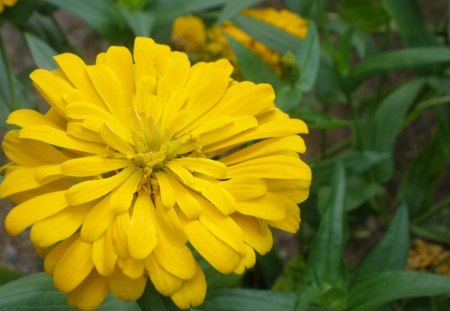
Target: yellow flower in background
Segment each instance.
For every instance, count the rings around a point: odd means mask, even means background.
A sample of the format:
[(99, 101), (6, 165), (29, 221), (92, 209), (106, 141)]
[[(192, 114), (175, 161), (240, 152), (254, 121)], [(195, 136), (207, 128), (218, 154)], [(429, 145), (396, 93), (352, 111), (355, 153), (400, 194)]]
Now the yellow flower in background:
[[(204, 39), (205, 35), (204, 24), (200, 18), (191, 15), (181, 17), (175, 20), (172, 32), (172, 41), (177, 49), (190, 53), (201, 54), (201, 58), (206, 60), (217, 59), (222, 57), (226, 58), (236, 65), (237, 61), (232, 48), (227, 40), (226, 35), (231, 37), (251, 50), (273, 69), (277, 74), (282, 75), (281, 61), (282, 55), (272, 50), (252, 37), (229, 21), (225, 21), (219, 26), (214, 25), (206, 29), (206, 44)], [(247, 9), (240, 13), (265, 22), (281, 29), (301, 39), (306, 37), (308, 29), (308, 22), (296, 14), (285, 9), (279, 10), (272, 8), (260, 8), (256, 9)], [(183, 45), (178, 43), (183, 41)], [(193, 46), (197, 47), (195, 49), (191, 48)], [(202, 44), (198, 44), (201, 40)]]
[(412, 248), (409, 253), (409, 259), (408, 257), (407, 267), (409, 270), (430, 271), (434, 271), (439, 274), (450, 275), (450, 251), (445, 250), (443, 247), (437, 244), (429, 243), (426, 242), (421, 239), (416, 239)]
[(0, 0), (0, 13), (4, 11), (5, 7), (5, 6), (10, 7), (14, 6), (16, 4), (17, 0)]
[(34, 85), (51, 106), (45, 116), (33, 110), (17, 110), (9, 116), (8, 123), (20, 127), (7, 133), (3, 143), (4, 152), (11, 162), (4, 167), (6, 175), (0, 187), (0, 197), (9, 197), (17, 203), (5, 220), (6, 230), (14, 236), (31, 227), (30, 238), (37, 248), (46, 250), (44, 265), (46, 271), (53, 276), (56, 287), (67, 294), (69, 305), (88, 310), (98, 307), (109, 292), (124, 300), (134, 300), (141, 296), (148, 278), (162, 295), (168, 296), (181, 308), (200, 305), (204, 299), (207, 287), (204, 274), (193, 254), (193, 249), (221, 273), (241, 273), (255, 264), (255, 251), (262, 255), (271, 249), (273, 242), (270, 227), (296, 233), (299, 227), (300, 216), (297, 204), (308, 198), (311, 170), (298, 156), (305, 151), (304, 140), (296, 134), (307, 133), (307, 126), (300, 120), (292, 119), (274, 106), (274, 91), (270, 85), (233, 81), (230, 77), (233, 68), (227, 60), (191, 65), (186, 54), (172, 51), (148, 38), (136, 38), (133, 55), (126, 48), (113, 46), (98, 56), (95, 65), (87, 65), (77, 56), (67, 53), (54, 57), (60, 68), (52, 71), (38, 69), (31, 74)]

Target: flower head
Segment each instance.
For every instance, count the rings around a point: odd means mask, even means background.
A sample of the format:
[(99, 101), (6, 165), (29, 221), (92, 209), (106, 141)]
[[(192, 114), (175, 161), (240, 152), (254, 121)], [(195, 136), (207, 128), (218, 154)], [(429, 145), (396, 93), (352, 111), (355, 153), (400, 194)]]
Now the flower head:
[(188, 15), (177, 18), (173, 23), (171, 39), (175, 48), (184, 51), (188, 53), (199, 53), (205, 48), (206, 40), (206, 33), (205, 26), (200, 18), (196, 17), (192, 15)]
[(5, 167), (6, 175), (0, 187), (0, 197), (9, 197), (19, 204), (7, 215), (5, 223), (8, 233), (15, 235), (31, 226), (30, 239), (39, 248), (47, 249), (44, 264), (45, 270), (54, 277), (55, 287), (68, 294), (68, 303), (83, 310), (98, 307), (110, 290), (119, 299), (136, 300), (142, 293), (148, 278), (161, 294), (168, 296), (181, 308), (200, 305), (204, 299), (206, 290), (205, 275), (192, 254), (193, 249), (221, 273), (240, 273), (255, 264), (255, 251), (264, 255), (272, 246), (271, 227), (296, 233), (300, 221), (298, 204), (308, 197), (311, 170), (297, 155), (305, 151), (304, 141), (296, 134), (308, 132), (304, 122), (290, 118), (274, 106), (274, 92), (270, 85), (234, 81), (229, 77), (233, 69), (227, 60), (191, 65), (186, 55), (155, 43), (150, 38), (136, 38), (133, 55), (126, 48), (113, 46), (97, 57), (96, 64), (88, 66), (77, 56), (67, 53), (54, 57), (60, 68), (54, 71), (36, 70), (31, 75), (34, 85), (51, 106), (45, 116), (33, 110), (18, 110), (9, 115), (8, 122), (21, 128), (7, 132), (3, 144), (4, 150), (11, 162)]
[(16, 4), (17, 0), (0, 0), (0, 13), (4, 11), (5, 7), (5, 6), (10, 7), (14, 6)]

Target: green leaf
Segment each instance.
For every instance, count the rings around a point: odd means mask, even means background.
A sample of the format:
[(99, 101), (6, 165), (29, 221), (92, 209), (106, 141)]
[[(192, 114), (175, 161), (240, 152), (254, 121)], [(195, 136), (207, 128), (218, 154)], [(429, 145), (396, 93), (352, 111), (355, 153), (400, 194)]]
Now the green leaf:
[(40, 68), (48, 70), (52, 70), (57, 68), (57, 64), (53, 59), (54, 56), (58, 54), (55, 50), (46, 43), (30, 33), (25, 33), (25, 37), (28, 47), (29, 48), (34, 61), (38, 68)]
[(293, 309), (296, 297), (294, 293), (284, 293), (265, 290), (237, 289), (228, 289), (224, 290), (212, 291), (208, 293), (205, 301), (201, 307), (197, 310), (210, 311), (247, 311), (251, 310), (266, 311), (284, 311)]
[(27, 21), (36, 9), (38, 2), (37, 0), (29, 0), (25, 1), (19, 1), (12, 7), (6, 7), (4, 11), (0, 15), (0, 24), (5, 20), (9, 21), (16, 25), (21, 26), (27, 22)]
[(350, 72), (349, 77), (350, 84), (354, 83), (358, 83), (372, 76), (392, 71), (403, 69), (414, 69), (422, 67), (426, 67), (435, 64), (450, 62), (450, 49), (446, 47), (419, 47), (415, 48), (410, 48), (401, 50), (384, 52), (368, 58), (360, 63), (354, 66)]
[[(385, 98), (375, 112), (373, 118), (361, 125), (362, 136), (360, 144), (363, 149), (381, 152), (386, 152), (392, 154), (393, 146), (397, 136), (402, 128), (403, 122), (406, 117), (408, 111), (414, 102), (417, 96), (424, 85), (424, 80), (420, 79), (416, 79), (408, 82), (402, 85), (396, 89)], [(393, 162), (391, 158), (378, 165), (374, 168), (375, 180), (380, 181), (386, 181), (391, 178), (393, 171)]]
[(203, 258), (198, 254), (196, 254), (195, 257), (205, 274), (207, 285), (208, 283), (208, 291), (213, 290), (223, 289), (230, 288), (234, 287), (238, 285), (243, 275), (233, 274), (223, 274), (219, 272), (214, 268)]
[(327, 129), (341, 127), (346, 126), (350, 126), (351, 122), (321, 111), (319, 111), (308, 106), (303, 105), (298, 107), (298, 109), (294, 110), (291, 116), (293, 115), (305, 121), (310, 129)]
[(343, 253), (345, 245), (346, 236), (345, 213), (344, 207), (346, 184), (344, 167), (342, 163), (338, 162), (335, 167), (332, 179), (332, 191), (327, 204), (322, 212), (319, 230), (315, 240), (312, 245), (310, 254), (308, 260), (308, 266), (307, 273), (317, 286), (324, 292), (333, 287), (342, 287), (345, 276), (345, 270), (343, 262)]
[(169, 298), (161, 295), (154, 287), (150, 281), (148, 281), (144, 292), (137, 302), (141, 310), (156, 311), (176, 311), (180, 310)]
[(304, 41), (287, 32), (277, 27), (271, 25), (263, 21), (247, 16), (240, 15), (233, 18), (232, 21), (234, 24), (256, 40), (269, 47), (269, 48), (282, 54), (289, 52), (297, 52)]
[(307, 91), (313, 86), (317, 76), (319, 67), (320, 53), (319, 37), (316, 26), (314, 22), (310, 22), (307, 36), (296, 52), (296, 57), (300, 70), (300, 87), (302, 91)]
[(119, 41), (123, 34), (124, 27), (123, 26), (123, 21), (118, 13), (114, 8), (114, 2), (111, 0), (97, 0), (93, 1), (89, 0), (45, 0), (45, 1), (54, 5), (59, 8), (64, 10), (85, 21), (87, 24), (104, 37), (110, 41), (115, 42)]
[(23, 276), (23, 274), (19, 272), (0, 265), (0, 285), (2, 285), (9, 282), (19, 278)]
[(260, 2), (262, 2), (262, 0), (228, 0), (225, 4), (218, 18), (217, 23), (220, 24), (224, 21), (233, 17), (238, 14), (244, 9)]
[(305, 282), (305, 277), (306, 263), (302, 255), (297, 255), (292, 259), (285, 265), (284, 270), (281, 276), (277, 280), (272, 289), (276, 291), (297, 291)]
[[(39, 273), (27, 276), (8, 283), (0, 287), (0, 310), (56, 310), (60, 311), (67, 310), (75, 310), (67, 305), (66, 300), (66, 295), (55, 288), (51, 277), (45, 273)], [(105, 301), (97, 310), (105, 311), (109, 310), (116, 311), (139, 311), (138, 305), (134, 302), (126, 302), (115, 298), (110, 295)]]
[(383, 238), (368, 254), (357, 268), (355, 272), (355, 278), (360, 279), (366, 276), (379, 273), (384, 271), (401, 270), (405, 269), (408, 258), (410, 245), (409, 232), (409, 223), (408, 208), (406, 204), (401, 204), (390, 224), (388, 229)]
[(239, 68), (245, 80), (249, 80), (259, 84), (264, 82), (269, 83), (276, 88), (280, 86), (282, 82), (280, 80), (272, 70), (256, 55), (242, 44), (229, 36), (227, 36), (228, 41), (232, 47), (234, 52), (236, 55)]
[(406, 202), (413, 216), (425, 212), (431, 206), (435, 191), (439, 181), (443, 174), (445, 167), (446, 159), (443, 147), (438, 133), (435, 133), (419, 152), (403, 176), (398, 196), (400, 200)]
[(315, 94), (317, 98), (320, 102), (327, 103), (345, 102), (345, 96), (341, 89), (340, 80), (340, 75), (332, 59), (328, 53), (323, 49), (321, 49), (320, 54), (320, 59), (318, 73), (314, 87)]
[(256, 272), (262, 277), (267, 288), (271, 288), (281, 273), (283, 268), (283, 263), (276, 249), (272, 248), (270, 252), (262, 256), (257, 255), (256, 262)]
[(406, 298), (432, 296), (443, 294), (448, 294), (450, 291), (450, 277), (437, 275), (429, 273), (406, 271), (388, 271), (371, 276), (362, 280), (350, 289), (349, 302), (349, 309), (353, 311), (360, 311), (373, 310), (381, 306), (386, 303), (400, 299)]
[(450, 242), (450, 229), (448, 226), (432, 223), (426, 223), (428, 224), (416, 225), (412, 225), (412, 230), (415, 234), (424, 238), (440, 242), (449, 244)]
[(134, 35), (137, 36), (150, 37), (155, 19), (154, 15), (150, 12), (146, 11), (132, 11), (125, 8), (119, 7), (119, 11), (122, 15), (128, 27), (132, 30)]
[(389, 17), (382, 4), (382, 0), (346, 0), (341, 3), (338, 10), (341, 16), (344, 20), (366, 31), (374, 31), (385, 24), (389, 21)]
[(410, 47), (435, 45), (438, 43), (425, 24), (420, 7), (417, 0), (384, 0), (385, 7), (396, 23), (401, 36), (405, 44)]

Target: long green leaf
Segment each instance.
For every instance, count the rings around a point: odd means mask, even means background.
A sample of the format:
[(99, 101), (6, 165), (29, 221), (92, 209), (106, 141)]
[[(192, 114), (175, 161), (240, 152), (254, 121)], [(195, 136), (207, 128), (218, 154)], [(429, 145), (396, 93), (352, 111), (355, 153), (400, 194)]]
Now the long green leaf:
[(304, 42), (300, 46), (296, 54), (296, 58), (298, 62), (300, 69), (300, 86), (303, 91), (307, 91), (313, 86), (317, 76), (319, 67), (320, 53), (319, 37), (318, 33), (317, 28), (314, 22), (310, 22), (307, 36)]
[(251, 310), (266, 311), (280, 311), (293, 310), (296, 297), (293, 293), (284, 293), (265, 290), (235, 289), (223, 290), (213, 291), (208, 294), (204, 303), (200, 308), (200, 310), (207, 311), (247, 311)]
[(395, 216), (392, 220), (388, 229), (381, 242), (378, 243), (369, 253), (355, 271), (356, 279), (360, 279), (363, 277), (373, 274), (379, 273), (384, 271), (401, 270), (405, 268), (408, 257), (410, 243), (409, 234), (409, 219), (407, 206), (403, 204), (399, 207)]
[(281, 29), (271, 25), (263, 21), (247, 16), (240, 15), (233, 18), (232, 22), (252, 37), (277, 52), (284, 54), (288, 52), (297, 52), (304, 41)]
[(412, 69), (429, 66), (435, 64), (450, 62), (450, 49), (446, 47), (420, 47), (416, 48), (411, 48), (400, 50), (381, 53), (371, 57), (354, 66), (350, 73), (348, 78), (351, 83), (357, 83), (375, 75), (402, 69)]
[(221, 12), (217, 21), (218, 24), (220, 24), (224, 21), (233, 17), (238, 14), (242, 10), (255, 4), (256, 4), (263, 1), (261, 0), (229, 0), (225, 3), (224, 7)]
[(161, 295), (154, 287), (151, 282), (147, 282), (145, 290), (142, 296), (137, 301), (139, 306), (141, 310), (146, 311), (177, 311), (179, 310), (171, 300), (167, 297)]
[(142, 36), (146, 37), (150, 36), (151, 32), (152, 32), (153, 26), (155, 19), (154, 15), (150, 12), (146, 11), (132, 11), (125, 8), (119, 7), (119, 11), (122, 15), (126, 23), (130, 28), (135, 36)]
[(16, 271), (0, 265), (0, 285), (2, 285), (9, 282), (19, 278), (22, 277), (23, 277), (23, 273)]
[(332, 182), (332, 188), (329, 200), (322, 213), (319, 230), (316, 238), (312, 245), (311, 251), (308, 260), (308, 264), (307, 273), (314, 282), (325, 292), (331, 287), (342, 287), (344, 279), (343, 251), (344, 251), (346, 236), (345, 214), (344, 205), (346, 185), (345, 172), (343, 164), (338, 162), (335, 167)]
[(389, 271), (377, 274), (360, 281), (355, 286), (350, 289), (349, 302), (349, 309), (353, 311), (361, 311), (374, 310), (378, 307), (386, 303), (400, 299), (406, 298), (431, 296), (450, 293), (450, 277), (437, 275), (429, 273), (406, 271)]
[[(394, 143), (399, 132), (401, 131), (404, 120), (409, 109), (414, 102), (418, 94), (424, 85), (424, 80), (420, 79), (416, 79), (408, 82), (400, 86), (385, 98), (375, 112), (374, 117), (367, 122), (361, 125), (362, 132), (361, 145), (364, 150), (370, 150), (374, 151), (392, 153)], [(391, 158), (378, 165), (374, 168), (375, 178), (378, 181), (385, 181), (391, 178), (393, 171), (393, 163)]]
[[(66, 300), (66, 295), (55, 288), (51, 277), (45, 273), (39, 273), (27, 276), (8, 283), (0, 287), (0, 310), (56, 310), (60, 311), (69, 310), (75, 310), (67, 305)], [(126, 302), (109, 296), (101, 306), (96, 310), (109, 311), (139, 311), (139, 308), (135, 302)]]
[(239, 68), (245, 80), (250, 80), (256, 83), (262, 83), (264, 82), (269, 83), (276, 88), (281, 85), (281, 81), (271, 69), (256, 55), (242, 44), (230, 37), (227, 38), (232, 47), (237, 59)]
[(411, 47), (436, 45), (437, 42), (427, 27), (425, 23), (417, 0), (384, 0), (384, 3), (387, 10), (396, 23), (401, 36), (405, 45)]
[(57, 64), (53, 59), (54, 56), (58, 54), (55, 50), (46, 43), (35, 36), (29, 33), (25, 33), (25, 37), (27, 44), (29, 48), (34, 61), (36, 63), (37, 67), (48, 70), (52, 70), (57, 68)]

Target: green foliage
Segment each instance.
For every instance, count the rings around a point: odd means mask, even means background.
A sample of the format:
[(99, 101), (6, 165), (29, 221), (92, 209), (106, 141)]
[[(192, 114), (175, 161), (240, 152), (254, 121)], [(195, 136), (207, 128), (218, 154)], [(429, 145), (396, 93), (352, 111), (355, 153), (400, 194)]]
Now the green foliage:
[[(87, 32), (94, 32), (102, 43), (131, 45), (135, 36), (151, 36), (162, 43), (170, 43), (170, 31), (175, 18), (190, 13), (202, 18), (206, 25), (222, 25), (227, 19), (254, 39), (278, 54), (280, 61), (278, 71), (264, 62), (250, 46), (227, 35), (228, 41), (236, 57), (240, 78), (272, 85), (277, 95), (275, 104), (287, 114), (305, 120), (312, 134), (307, 138), (308, 158), (313, 174), (309, 199), (301, 205), (302, 228), (291, 257), (286, 264), (275, 247), (267, 256), (257, 256), (256, 267), (242, 275), (223, 275), (198, 256), (198, 260), (206, 276), (209, 289), (205, 302), (192, 311), (303, 310), (444, 310), (450, 305), (450, 278), (429, 272), (406, 271), (410, 242), (418, 236), (448, 248), (450, 244), (450, 195), (448, 186), (450, 161), (450, 20), (450, 8), (443, 9), (433, 2), (413, 0), (341, 0), (337, 1), (305, 0), (285, 0), (280, 4), (308, 18), (308, 33), (304, 40), (267, 22), (240, 14), (244, 8), (271, 5), (272, 1), (248, 0), (41, 0), (20, 1), (0, 15), (0, 26), (8, 23), (23, 35), (18, 39), (30, 53), (36, 67), (51, 70), (57, 68), (52, 56), (64, 52), (86, 53), (76, 50), (55, 16), (62, 11), (83, 21)], [(0, 305), (1, 310), (51, 309), (69, 311), (64, 294), (56, 290), (50, 277), (41, 273), (19, 278), (22, 274), (0, 268)], [(26, 108), (37, 109), (28, 77), (31, 68), (12, 68), (3, 31), (0, 43), (0, 127), (7, 129), (6, 118), (13, 110)], [(149, 283), (138, 303), (121, 301), (110, 296), (99, 310), (178, 310), (169, 298), (161, 296)]]

